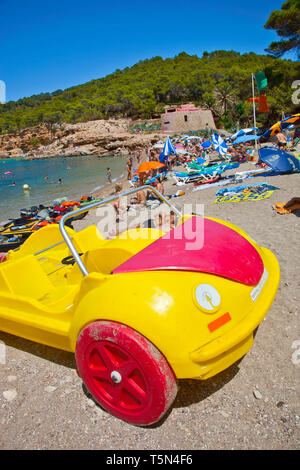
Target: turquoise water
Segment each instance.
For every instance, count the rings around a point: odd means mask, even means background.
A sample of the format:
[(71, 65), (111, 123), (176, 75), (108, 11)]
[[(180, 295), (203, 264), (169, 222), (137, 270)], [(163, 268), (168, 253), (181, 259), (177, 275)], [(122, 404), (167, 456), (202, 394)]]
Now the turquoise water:
[[(65, 196), (71, 199), (80, 197), (104, 186), (108, 183), (106, 175), (106, 168), (110, 167), (112, 175), (112, 181), (117, 180), (121, 175), (125, 174), (125, 167), (126, 161), (125, 157), (109, 157), (101, 158), (94, 156), (75, 156), (77, 157), (57, 158), (29, 161), (11, 160), (13, 159), (0, 160), (0, 222), (13, 217), (19, 217), (19, 210), (22, 208), (28, 208), (34, 205), (45, 204), (51, 204), (54, 199)], [(23, 191), (23, 185), (26, 184), (30, 187), (30, 191)], [(63, 183), (57, 183), (60, 177)], [(48, 179), (44, 178), (48, 175)], [(16, 185), (12, 185), (15, 181)], [(12, 172), (8, 174), (4, 173)]]

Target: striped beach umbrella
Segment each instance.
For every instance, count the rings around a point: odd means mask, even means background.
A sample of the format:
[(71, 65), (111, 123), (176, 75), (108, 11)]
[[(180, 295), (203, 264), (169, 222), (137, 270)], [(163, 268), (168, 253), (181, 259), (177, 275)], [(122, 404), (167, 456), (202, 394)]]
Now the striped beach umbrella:
[(268, 138), (274, 135), (276, 130), (280, 131), (281, 130), (288, 128), (290, 125), (300, 121), (300, 113), (293, 115), (286, 118), (276, 123), (267, 130), (263, 135), (264, 137)]
[(223, 156), (227, 154), (227, 146), (225, 142), (222, 138), (222, 137), (217, 134), (213, 134), (211, 138), (211, 140), (215, 148), (215, 149), (219, 154), (219, 155)]
[(238, 131), (229, 138), (232, 140), (232, 141), (238, 138), (246, 135), (247, 134), (253, 134), (254, 131), (259, 129), (256, 127), (252, 127), (254, 128), (248, 128), (242, 129)]
[(164, 147), (162, 153), (165, 157), (166, 156), (174, 154), (176, 155), (176, 152), (174, 147), (169, 137), (168, 137), (164, 145)]
[(176, 154), (183, 154), (187, 153), (187, 152), (184, 147), (183, 145), (180, 144), (176, 145), (175, 144), (175, 148), (174, 146)]

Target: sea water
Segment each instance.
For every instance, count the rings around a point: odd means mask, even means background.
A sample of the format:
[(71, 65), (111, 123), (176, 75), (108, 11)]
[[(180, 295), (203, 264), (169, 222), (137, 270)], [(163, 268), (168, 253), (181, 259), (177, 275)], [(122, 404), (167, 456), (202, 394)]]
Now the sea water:
[[(126, 158), (118, 156), (114, 157), (76, 156), (77, 157), (53, 158), (28, 161), (8, 159), (0, 160), (0, 221), (5, 221), (11, 218), (19, 217), (20, 209), (42, 204), (50, 206), (55, 198), (66, 197), (70, 200), (77, 199), (105, 186), (108, 182), (106, 174), (107, 167), (111, 168), (112, 182), (116, 181), (125, 174)], [(29, 186), (29, 190), (22, 189), (24, 184)]]

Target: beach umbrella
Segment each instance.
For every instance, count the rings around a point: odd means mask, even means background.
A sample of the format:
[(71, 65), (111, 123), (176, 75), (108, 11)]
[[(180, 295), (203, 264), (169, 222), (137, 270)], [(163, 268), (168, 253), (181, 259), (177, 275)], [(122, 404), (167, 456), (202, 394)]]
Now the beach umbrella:
[(222, 137), (217, 134), (213, 134), (211, 138), (211, 140), (217, 152), (222, 156), (223, 156), (227, 154), (227, 146), (225, 142), (222, 138)]
[(169, 137), (168, 137), (164, 145), (163, 152), (161, 153), (165, 156), (173, 154), (177, 155), (174, 147)]
[(292, 155), (287, 152), (283, 150), (277, 149), (274, 147), (265, 147), (258, 150), (260, 160), (272, 168), (274, 171), (283, 172), (295, 171), (300, 170), (300, 161)]
[(155, 144), (152, 148), (154, 149), (156, 148), (160, 149), (164, 148), (164, 143), (159, 143)]
[(236, 145), (242, 143), (259, 139), (260, 137), (261, 136), (251, 135), (246, 135), (238, 137), (233, 143), (232, 141), (232, 145)]
[(165, 164), (165, 162), (168, 157), (169, 156), (165, 156), (162, 152), (159, 156), (159, 162), (163, 164)]
[(246, 135), (247, 134), (253, 134), (253, 131), (259, 129), (256, 127), (252, 127), (254, 128), (248, 128), (242, 129), (233, 134), (230, 138), (231, 140), (235, 140), (235, 139)]
[(288, 128), (290, 125), (296, 123), (299, 119), (300, 121), (300, 113), (293, 115), (282, 120), (276, 123), (267, 130), (263, 135), (264, 137), (268, 138), (274, 135), (276, 130), (280, 131), (281, 130)]
[(165, 166), (165, 165), (159, 162), (155, 161), (146, 161), (148, 162), (144, 162), (137, 168), (136, 173), (141, 173), (150, 171), (152, 169), (157, 169)]
[(186, 140), (202, 140), (202, 137), (196, 136), (190, 136), (186, 138), (188, 139)]
[(177, 155), (178, 154), (184, 154), (188, 152), (185, 150), (183, 145), (175, 145), (175, 147), (174, 147)]
[(203, 149), (205, 149), (211, 147), (212, 143), (210, 141), (206, 141), (201, 144), (201, 145)]

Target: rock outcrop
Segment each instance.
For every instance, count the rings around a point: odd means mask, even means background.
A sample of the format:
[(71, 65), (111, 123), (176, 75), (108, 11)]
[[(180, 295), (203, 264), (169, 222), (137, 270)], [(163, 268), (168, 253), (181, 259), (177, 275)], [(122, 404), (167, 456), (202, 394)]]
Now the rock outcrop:
[(156, 132), (151, 134), (135, 134), (130, 131), (134, 123), (128, 119), (120, 119), (118, 120), (104, 120), (92, 121), (75, 124), (67, 124), (52, 126), (41, 125), (33, 128), (29, 128), (19, 131), (14, 134), (10, 134), (0, 135), (0, 158), (15, 158), (22, 157), (26, 159), (32, 159), (47, 158), (57, 156), (67, 156), (93, 154), (101, 156), (112, 154), (128, 154), (138, 147), (144, 147), (154, 144), (160, 138), (165, 138), (164, 135)]

